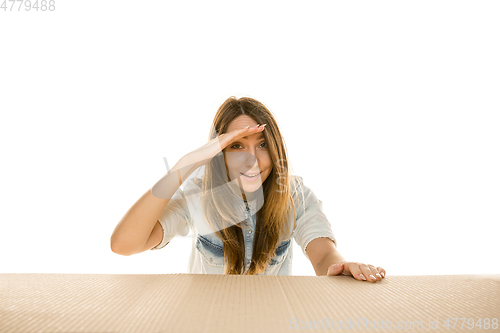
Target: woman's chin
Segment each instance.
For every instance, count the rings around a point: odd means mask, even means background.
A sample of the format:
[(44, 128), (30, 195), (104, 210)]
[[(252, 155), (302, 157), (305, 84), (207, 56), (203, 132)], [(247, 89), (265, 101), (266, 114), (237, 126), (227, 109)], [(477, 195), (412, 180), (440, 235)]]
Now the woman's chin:
[(259, 182), (258, 184), (254, 184), (250, 185), (243, 184), (243, 190), (245, 190), (245, 192), (251, 193), (256, 191), (263, 185)]
[(244, 191), (248, 193), (252, 193), (257, 191), (260, 187), (261, 189), (262, 184), (260, 179), (257, 180), (249, 183), (244, 180), (241, 180), (241, 183)]

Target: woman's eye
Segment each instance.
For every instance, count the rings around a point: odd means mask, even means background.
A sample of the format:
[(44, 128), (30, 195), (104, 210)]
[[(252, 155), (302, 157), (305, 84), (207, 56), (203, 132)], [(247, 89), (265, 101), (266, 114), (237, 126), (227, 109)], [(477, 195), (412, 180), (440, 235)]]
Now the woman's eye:
[[(240, 144), (236, 144), (230, 147), (233, 149), (239, 149), (234, 147), (238, 146), (242, 146)], [(267, 145), (264, 141), (263, 143), (262, 141), (261, 146), (264, 145), (264, 147), (267, 147)]]

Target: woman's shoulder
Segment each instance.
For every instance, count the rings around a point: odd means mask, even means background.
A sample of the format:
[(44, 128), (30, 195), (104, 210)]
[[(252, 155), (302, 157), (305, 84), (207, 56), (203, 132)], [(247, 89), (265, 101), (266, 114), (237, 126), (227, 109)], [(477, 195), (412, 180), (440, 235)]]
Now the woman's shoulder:
[(303, 177), (296, 175), (291, 175), (290, 178), (290, 183), (291, 193), (294, 195), (302, 190), (303, 184)]
[(291, 182), (292, 184), (296, 184), (297, 186), (302, 184), (303, 182), (303, 177), (296, 175), (290, 175)]

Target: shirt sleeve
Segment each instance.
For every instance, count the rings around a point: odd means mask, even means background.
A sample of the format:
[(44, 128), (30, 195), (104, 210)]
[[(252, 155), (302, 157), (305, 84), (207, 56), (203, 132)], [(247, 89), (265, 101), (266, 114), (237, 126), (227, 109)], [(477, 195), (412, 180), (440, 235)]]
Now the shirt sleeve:
[(189, 225), (188, 221), (192, 221), (184, 193), (180, 187), (174, 194), (162, 213), (158, 220), (163, 230), (163, 238), (161, 243), (149, 250), (158, 250), (164, 247), (178, 234), (185, 237), (189, 232)]
[(295, 176), (295, 192), (292, 188), (292, 190), (297, 217), (297, 225), (294, 234), (294, 239), (301, 248), (305, 256), (310, 260), (306, 252), (307, 245), (315, 238), (324, 237), (330, 238), (335, 244), (337, 244), (330, 224), (322, 209), (322, 201), (318, 199), (311, 189), (304, 185), (302, 177)]

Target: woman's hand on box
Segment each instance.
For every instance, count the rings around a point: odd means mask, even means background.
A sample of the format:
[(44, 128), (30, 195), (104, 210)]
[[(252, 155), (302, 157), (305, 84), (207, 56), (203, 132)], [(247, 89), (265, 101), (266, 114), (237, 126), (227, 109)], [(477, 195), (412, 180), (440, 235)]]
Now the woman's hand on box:
[(336, 265), (332, 265), (328, 268), (327, 275), (328, 276), (343, 275), (347, 276), (351, 276), (357, 280), (364, 281), (375, 282), (384, 278), (386, 274), (385, 270), (381, 267), (376, 267), (372, 265), (356, 262), (342, 262)]

